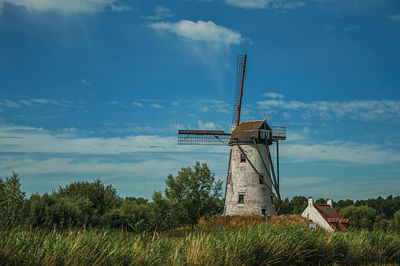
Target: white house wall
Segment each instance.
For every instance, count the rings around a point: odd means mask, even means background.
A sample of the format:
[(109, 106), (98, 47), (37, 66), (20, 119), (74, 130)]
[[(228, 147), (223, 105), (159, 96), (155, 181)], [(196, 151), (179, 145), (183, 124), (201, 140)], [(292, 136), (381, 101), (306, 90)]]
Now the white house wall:
[(334, 230), (313, 205), (308, 204), (307, 208), (302, 212), (301, 216), (309, 220), (312, 220), (313, 223), (317, 224), (326, 230), (333, 231), (335, 231)]

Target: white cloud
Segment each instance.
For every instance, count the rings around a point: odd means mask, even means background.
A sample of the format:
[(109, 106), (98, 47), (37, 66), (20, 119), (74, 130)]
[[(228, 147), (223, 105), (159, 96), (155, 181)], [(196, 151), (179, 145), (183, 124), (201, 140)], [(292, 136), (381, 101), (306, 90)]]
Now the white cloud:
[(217, 130), (221, 128), (218, 124), (217, 126), (214, 122), (204, 122), (200, 120), (198, 122), (198, 128), (202, 130)]
[(130, 6), (124, 5), (115, 5), (111, 4), (111, 10), (114, 11), (118, 12), (129, 11), (132, 9)]
[(29, 101), (25, 100), (20, 100), (19, 102), (25, 105), (26, 106), (31, 106), (31, 103)]
[(68, 127), (70, 128), (65, 128), (61, 130), (62, 132), (69, 133), (78, 133), (79, 131), (77, 128), (73, 127)]
[(52, 104), (57, 104), (59, 103), (55, 100), (49, 99), (42, 99), (38, 98), (40, 99), (32, 99), (31, 101), (32, 103), (45, 104), (51, 103)]
[(166, 22), (160, 22), (148, 24), (149, 27), (154, 29), (160, 32), (166, 32), (174, 34), (178, 36), (187, 40), (223, 44), (228, 46), (232, 44), (241, 44), (244, 40), (240, 33), (234, 30), (229, 29), (222, 26), (218, 25), (211, 21), (206, 22), (200, 20), (195, 22), (188, 20), (182, 20), (176, 23)]
[[(177, 146), (177, 136), (169, 137), (162, 137), (154, 135), (146, 135), (128, 136), (123, 138), (119, 137), (108, 138), (96, 137), (82, 137), (75, 135), (58, 134), (41, 128), (14, 126), (3, 126), (0, 126), (0, 149), (2, 152), (43, 153), (59, 153), (96, 155), (105, 154), (123, 154), (137, 152), (160, 152), (191, 151), (194, 147), (182, 146)], [(217, 152), (222, 151), (217, 147), (214, 149), (208, 149), (206, 150)], [(215, 124), (209, 122), (204, 124), (207, 128)], [(68, 133), (80, 131), (76, 128), (70, 129)]]
[(90, 85), (86, 79), (81, 79), (81, 83), (85, 86), (90, 86)]
[(2, 100), (4, 101), (0, 101), (0, 105), (2, 105), (9, 108), (19, 108), (22, 106), (16, 102), (9, 100)]
[(345, 28), (342, 30), (345, 32), (349, 32), (358, 30), (362, 27), (358, 26), (353, 26)]
[(310, 143), (300, 144), (286, 144), (281, 146), (281, 151), (282, 161), (302, 163), (323, 161), (350, 164), (371, 165), (381, 165), (395, 163), (400, 163), (400, 153), (396, 150), (388, 148), (384, 146), (342, 141), (333, 141), (329, 143), (320, 142), (319, 144)]
[(159, 109), (164, 108), (159, 104), (154, 103), (154, 104), (149, 105), (154, 108)]
[(295, 111), (302, 111), (303, 118), (307, 119), (314, 115), (320, 116), (324, 119), (329, 119), (333, 116), (339, 118), (344, 118), (357, 119), (367, 121), (371, 120), (384, 119), (400, 118), (400, 101), (385, 100), (345, 101), (342, 102), (338, 101), (316, 101), (308, 103), (297, 101), (287, 101), (274, 99), (272, 100), (259, 101), (257, 104), (259, 109), (281, 109)]
[(307, 5), (305, 3), (305, 2), (300, 1), (292, 2), (288, 2), (281, 0), (225, 0), (226, 4), (237, 7), (249, 9), (293, 9)]
[(143, 18), (151, 20), (161, 20), (165, 18), (173, 17), (175, 15), (173, 14), (172, 14), (170, 9), (159, 5), (155, 7), (155, 15), (151, 16), (146, 16), (141, 18)]
[(392, 15), (389, 16), (389, 18), (393, 21), (399, 22), (400, 20), (400, 13)]
[(0, 0), (0, 14), (1, 12), (1, 8), (6, 4), (8, 4), (25, 8), (30, 11), (38, 11), (66, 13), (84, 12), (89, 13), (100, 12), (107, 8), (117, 11), (122, 11), (120, 7), (112, 5), (117, 1), (115, 0)]
[(134, 101), (130, 104), (137, 107), (143, 107), (143, 104), (137, 101)]
[(206, 112), (210, 110), (213, 110), (220, 113), (229, 113), (229, 109), (228, 111), (229, 105), (225, 102), (220, 100), (216, 100), (211, 99), (207, 100), (201, 100), (200, 103), (200, 109), (202, 112)]
[(269, 98), (284, 98), (284, 94), (271, 92), (267, 92), (262, 95)]

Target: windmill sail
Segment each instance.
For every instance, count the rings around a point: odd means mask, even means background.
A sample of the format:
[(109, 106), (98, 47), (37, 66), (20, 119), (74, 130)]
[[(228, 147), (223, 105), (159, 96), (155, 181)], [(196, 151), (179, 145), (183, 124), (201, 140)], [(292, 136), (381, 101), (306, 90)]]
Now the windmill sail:
[(228, 145), (231, 135), (230, 133), (225, 133), (224, 131), (212, 130), (178, 130), (178, 144), (181, 145)]
[(247, 56), (246, 54), (242, 55), (238, 55), (237, 57), (236, 74), (236, 83), (235, 92), (234, 105), (232, 121), (232, 128), (234, 128), (238, 126), (240, 122), (241, 102), (242, 102), (243, 90), (245, 71)]

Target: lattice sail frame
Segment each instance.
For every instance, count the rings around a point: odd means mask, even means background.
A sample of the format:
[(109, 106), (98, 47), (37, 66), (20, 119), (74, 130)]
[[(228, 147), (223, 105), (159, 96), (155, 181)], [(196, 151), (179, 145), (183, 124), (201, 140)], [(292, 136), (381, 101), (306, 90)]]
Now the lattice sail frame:
[(231, 127), (233, 128), (237, 127), (240, 121), (241, 104), (243, 93), (243, 87), (244, 81), (245, 71), (247, 56), (246, 54), (242, 55), (238, 55), (237, 57), (236, 70), (236, 81), (234, 101), (234, 107), (233, 112), (232, 123)]
[(207, 130), (178, 130), (178, 144), (181, 145), (228, 145), (231, 135), (230, 133), (226, 133), (223, 131), (219, 131), (215, 130), (211, 131)]

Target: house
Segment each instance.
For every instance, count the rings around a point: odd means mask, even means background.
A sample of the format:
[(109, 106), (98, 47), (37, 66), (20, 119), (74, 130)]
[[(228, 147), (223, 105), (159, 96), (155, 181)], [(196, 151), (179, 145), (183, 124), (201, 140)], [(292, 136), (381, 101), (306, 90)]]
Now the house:
[(302, 217), (306, 218), (316, 224), (317, 224), (326, 230), (331, 231), (337, 230), (344, 231), (349, 231), (350, 229), (348, 223), (348, 219), (344, 219), (340, 217), (339, 213), (332, 207), (332, 200), (327, 200), (327, 204), (318, 204), (313, 202), (313, 198), (311, 196), (308, 200), (308, 205), (301, 215)]

